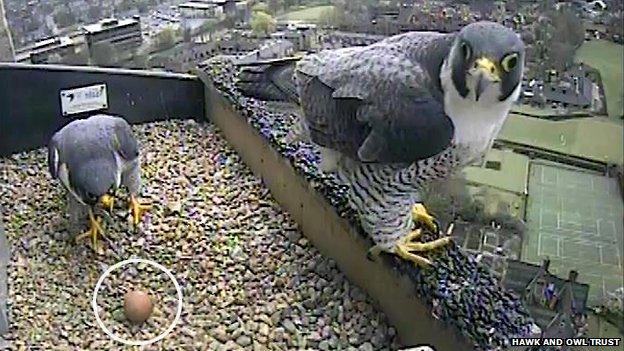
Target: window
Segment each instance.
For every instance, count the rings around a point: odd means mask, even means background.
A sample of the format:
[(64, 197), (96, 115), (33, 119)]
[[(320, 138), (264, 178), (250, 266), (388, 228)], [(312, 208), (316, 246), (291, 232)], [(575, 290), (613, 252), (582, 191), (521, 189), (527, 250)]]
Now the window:
[(501, 170), (501, 162), (499, 161), (486, 161), (485, 166), (485, 168), (490, 169), (497, 170), (497, 171)]

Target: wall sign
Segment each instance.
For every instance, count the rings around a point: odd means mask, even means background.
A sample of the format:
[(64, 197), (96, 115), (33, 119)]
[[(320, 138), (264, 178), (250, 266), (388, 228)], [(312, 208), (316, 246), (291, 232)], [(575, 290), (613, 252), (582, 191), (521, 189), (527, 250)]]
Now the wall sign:
[(95, 85), (65, 90), (61, 90), (60, 94), (61, 102), (61, 107), (63, 116), (104, 109), (108, 108), (106, 84), (99, 84)]

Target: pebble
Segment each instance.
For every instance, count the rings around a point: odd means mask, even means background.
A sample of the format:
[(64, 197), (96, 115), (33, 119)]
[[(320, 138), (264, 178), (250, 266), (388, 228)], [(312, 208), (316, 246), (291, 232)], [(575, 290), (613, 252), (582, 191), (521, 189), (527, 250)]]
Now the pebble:
[(292, 334), (296, 333), (297, 330), (296, 327), (292, 321), (288, 319), (286, 319), (283, 323), (285, 330)]
[(373, 345), (369, 342), (364, 342), (359, 348), (360, 351), (374, 351)]
[[(105, 226), (107, 237), (104, 255), (96, 255), (86, 244), (52, 239), (56, 234), (69, 235), (64, 214), (64, 196), (60, 186), (52, 181), (47, 172), (47, 154), (44, 148), (0, 159), (0, 184), (21, 184), (14, 187), (0, 187), (0, 210), (11, 249), (8, 273), (13, 292), (9, 299), (11, 322), (7, 339), (15, 350), (26, 349), (32, 346), (44, 349), (117, 349), (118, 345), (97, 328), (90, 313), (92, 290), (99, 277), (106, 269), (124, 258), (141, 257), (152, 259), (170, 269), (184, 288), (185, 307), (174, 336), (162, 341), (161, 349), (183, 349), (202, 344), (214, 350), (228, 349), (239, 350), (250, 340), (245, 349), (263, 349), (312, 348), (308, 336), (316, 331), (333, 349), (349, 347), (348, 341), (338, 338), (341, 333), (358, 334), (358, 330), (347, 330), (333, 317), (346, 296), (351, 305), (342, 312), (344, 320), (380, 320), (382, 325), (387, 325), (387, 318), (373, 307), (373, 302), (367, 298), (365, 303), (371, 306), (364, 315), (358, 311), (351, 297), (354, 286), (301, 235), (292, 219), (277, 206), (270, 193), (241, 161), (212, 125), (174, 120), (133, 126), (141, 147), (143, 182), (141, 198), (154, 205), (135, 232), (129, 228), (122, 207)], [(118, 322), (112, 315), (115, 289), (99, 297), (100, 315), (107, 324), (123, 326), (120, 313)], [(159, 320), (155, 314), (135, 332), (145, 336), (156, 333), (158, 328), (149, 329), (151, 319), (164, 325), (171, 320), (165, 311)], [(175, 300), (175, 291), (165, 279), (154, 279), (154, 291)], [(143, 281), (142, 268), (132, 266), (125, 274), (129, 280)], [(384, 335), (384, 348), (397, 349), (396, 336)], [(312, 318), (323, 316), (323, 325), (337, 325), (322, 332)], [(309, 268), (310, 261), (325, 268), (322, 274)], [(362, 326), (353, 321), (352, 327), (374, 329), (371, 325)], [(116, 329), (115, 332), (130, 333), (131, 329)], [(253, 259), (255, 270), (249, 269)], [(28, 175), (24, 169), (35, 170)]]
[(236, 343), (241, 346), (244, 347), (248, 346), (252, 344), (252, 341), (250, 337), (245, 335), (241, 335), (236, 339)]

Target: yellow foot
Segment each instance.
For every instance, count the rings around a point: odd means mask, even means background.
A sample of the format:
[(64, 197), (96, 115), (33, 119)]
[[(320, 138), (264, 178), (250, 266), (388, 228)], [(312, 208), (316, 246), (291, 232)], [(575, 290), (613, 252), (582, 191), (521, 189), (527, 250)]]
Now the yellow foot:
[(406, 260), (414, 262), (417, 265), (422, 267), (430, 265), (432, 262), (428, 259), (414, 253), (415, 252), (424, 252), (433, 250), (447, 245), (452, 241), (451, 237), (443, 237), (427, 243), (415, 242), (422, 234), (422, 229), (418, 229), (411, 232), (397, 243), (395, 249), (395, 253), (400, 257)]
[(425, 226), (433, 232), (437, 234), (439, 230), (438, 224), (435, 218), (431, 215), (430, 215), (425, 207), (422, 203), (418, 203), (413, 206), (412, 211), (412, 218), (415, 222)]
[(130, 195), (129, 206), (129, 210), (132, 217), (133, 223), (135, 227), (139, 224), (141, 218), (144, 213), (151, 209), (151, 206), (149, 205), (142, 204), (138, 201), (134, 195)]
[(106, 194), (100, 198), (100, 202), (104, 208), (108, 209), (110, 213), (112, 213), (114, 206), (114, 202), (115, 198), (113, 196)]
[(102, 222), (101, 218), (96, 218), (93, 213), (93, 209), (89, 209), (89, 213), (90, 229), (84, 233), (77, 236), (76, 238), (76, 242), (86, 239), (92, 239), (92, 246), (93, 250), (100, 254), (103, 252), (103, 248), (100, 246), (98, 246), (98, 239), (97, 241), (98, 235), (103, 236), (103, 231), (101, 226), (101, 222)]

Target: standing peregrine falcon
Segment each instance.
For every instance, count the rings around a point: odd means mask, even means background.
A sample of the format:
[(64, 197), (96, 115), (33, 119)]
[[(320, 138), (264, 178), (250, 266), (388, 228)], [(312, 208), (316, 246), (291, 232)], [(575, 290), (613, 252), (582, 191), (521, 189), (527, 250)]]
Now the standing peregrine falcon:
[(76, 224), (80, 213), (87, 209), (90, 223), (90, 230), (76, 238), (78, 240), (85, 237), (92, 239), (93, 248), (98, 251), (97, 236), (102, 234), (101, 219), (95, 217), (94, 210), (98, 203), (112, 211), (116, 190), (124, 184), (130, 192), (129, 209), (136, 227), (143, 212), (150, 206), (142, 205), (137, 199), (141, 184), (139, 152), (138, 144), (128, 123), (122, 118), (105, 115), (96, 115), (86, 119), (73, 121), (54, 134), (48, 146), (48, 157), (49, 171), (54, 179), (58, 179), (67, 191), (68, 205), (72, 224)]
[[(369, 46), (329, 50), (303, 57), (293, 69), (298, 98), (303, 111), (302, 129), (307, 137), (321, 148), (321, 169), (336, 172), (339, 179), (350, 187), (349, 200), (358, 213), (363, 228), (375, 242), (372, 253), (389, 252), (420, 265), (431, 264), (429, 260), (417, 254), (448, 244), (451, 238), (443, 238), (427, 243), (415, 242), (421, 232), (412, 230), (414, 220), (438, 232), (436, 222), (419, 201), (419, 192), (429, 181), (446, 177), (465, 166), (481, 161), (502, 126), (513, 103), (519, 96), (524, 64), (524, 46), (518, 35), (504, 26), (491, 22), (478, 22), (467, 26), (457, 33), (412, 32), (390, 37)], [(242, 73), (238, 85), (245, 94), (256, 95), (248, 89), (257, 83), (258, 69), (253, 67)], [(275, 83), (278, 89), (285, 84)]]

